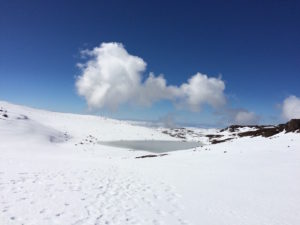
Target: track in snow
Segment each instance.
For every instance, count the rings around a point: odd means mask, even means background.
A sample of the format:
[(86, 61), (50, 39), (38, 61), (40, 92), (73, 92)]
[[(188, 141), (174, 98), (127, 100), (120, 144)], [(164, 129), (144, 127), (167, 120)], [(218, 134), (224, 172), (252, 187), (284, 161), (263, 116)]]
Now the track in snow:
[(7, 224), (71, 224), (75, 225), (102, 224), (187, 224), (189, 223), (179, 216), (181, 211), (180, 196), (169, 186), (163, 183), (159, 183), (159, 185), (150, 185), (143, 179), (137, 177), (137, 173), (125, 176), (117, 167), (113, 166), (106, 170), (98, 169), (64, 171), (32, 172), (28, 173), (24, 172), (12, 174), (0, 173), (0, 220)]

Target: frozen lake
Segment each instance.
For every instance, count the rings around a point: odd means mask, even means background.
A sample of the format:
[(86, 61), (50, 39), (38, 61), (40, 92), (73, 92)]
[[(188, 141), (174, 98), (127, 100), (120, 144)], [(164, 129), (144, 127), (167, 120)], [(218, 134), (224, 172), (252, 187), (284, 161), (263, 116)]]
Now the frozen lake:
[(99, 144), (104, 145), (123, 148), (134, 150), (142, 150), (149, 151), (155, 153), (160, 153), (173, 151), (180, 150), (184, 150), (202, 146), (202, 143), (198, 142), (191, 142), (173, 141), (153, 140), (123, 140), (119, 141), (113, 141), (99, 142)]

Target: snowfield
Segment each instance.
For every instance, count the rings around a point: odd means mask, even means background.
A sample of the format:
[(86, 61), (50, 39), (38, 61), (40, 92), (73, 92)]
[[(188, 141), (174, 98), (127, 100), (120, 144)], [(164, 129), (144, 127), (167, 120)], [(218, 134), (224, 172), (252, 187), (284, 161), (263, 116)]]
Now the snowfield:
[(169, 152), (167, 156), (150, 158), (135, 158), (152, 153), (141, 151), (132, 151), (115, 147), (103, 146), (97, 143), (101, 141), (124, 140), (180, 140), (165, 133), (160, 129), (139, 126), (126, 122), (94, 116), (70, 114), (51, 112), (0, 102), (0, 225), (50, 225), (54, 224), (65, 225), (78, 225), (111, 224), (115, 225), (136, 224), (155, 224), (238, 225), (300, 225), (300, 133), (281, 133), (270, 138), (258, 137), (244, 137), (213, 145), (209, 143), (204, 134), (218, 131), (214, 130), (195, 129), (194, 131), (204, 135), (199, 137), (190, 135), (189, 140), (200, 140), (207, 145), (189, 150)]

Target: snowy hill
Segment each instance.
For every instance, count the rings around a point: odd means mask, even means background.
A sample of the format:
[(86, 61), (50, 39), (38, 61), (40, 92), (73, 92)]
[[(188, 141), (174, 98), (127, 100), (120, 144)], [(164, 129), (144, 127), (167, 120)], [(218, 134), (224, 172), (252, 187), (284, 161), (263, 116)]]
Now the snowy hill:
[[(158, 224), (194, 224), (217, 225), (227, 224), (262, 225), (268, 224), (277, 225), (300, 225), (300, 148), (300, 133), (282, 131), (269, 137), (250, 135), (241, 136), (237, 134), (259, 130), (254, 127), (241, 127), (236, 130), (198, 129), (194, 128), (176, 129), (158, 129), (134, 125), (129, 122), (114, 120), (96, 116), (68, 114), (44, 111), (16, 105), (0, 101), (0, 224), (38, 224)], [(98, 141), (111, 141), (114, 140), (194, 140), (204, 142), (204, 146), (183, 151), (168, 152), (164, 157), (144, 158), (136, 158), (150, 153), (100, 145)], [(228, 141), (213, 144), (213, 140), (226, 140)]]
[[(85, 136), (92, 135), (99, 137), (100, 140), (138, 139), (172, 139), (166, 135), (162, 135), (161, 133), (149, 128), (138, 126), (133, 126), (127, 122), (110, 119), (97, 116), (81, 115), (52, 112), (41, 110), (31, 109), (31, 108), (14, 105), (4, 102), (0, 102), (0, 108), (8, 117), (2, 117), (2, 123), (5, 123), (5, 121), (13, 123), (18, 126), (22, 124), (29, 129), (43, 129), (39, 125), (50, 130), (48, 131), (55, 129), (61, 132), (71, 134), (73, 138), (78, 139), (84, 138)], [(25, 119), (21, 118), (25, 117)]]

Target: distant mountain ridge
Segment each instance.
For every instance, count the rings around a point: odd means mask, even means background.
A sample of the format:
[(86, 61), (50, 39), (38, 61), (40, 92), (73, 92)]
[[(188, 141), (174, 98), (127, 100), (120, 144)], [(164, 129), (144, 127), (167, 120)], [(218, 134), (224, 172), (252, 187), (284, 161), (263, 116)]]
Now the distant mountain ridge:
[(300, 119), (291, 119), (291, 120), (284, 124), (280, 124), (275, 126), (264, 126), (266, 125), (261, 126), (257, 125), (251, 126), (252, 125), (247, 126), (243, 125), (233, 125), (219, 131), (221, 132), (226, 131), (226, 130), (230, 132), (236, 132), (239, 128), (243, 128), (247, 127), (257, 129), (255, 130), (238, 133), (238, 136), (242, 137), (249, 136), (257, 136), (270, 137), (284, 131), (287, 133), (292, 132), (296, 132), (300, 133)]
[(232, 125), (227, 127), (223, 129), (189, 129), (185, 128), (163, 129), (162, 132), (171, 136), (185, 140), (189, 140), (191, 139), (196, 140), (200, 140), (204, 143), (211, 144), (216, 144), (228, 141), (239, 138), (246, 137), (258, 137), (260, 136), (266, 138), (270, 138), (273, 136), (283, 132), (288, 133), (300, 133), (300, 119), (293, 119), (288, 122), (284, 124), (274, 125)]

